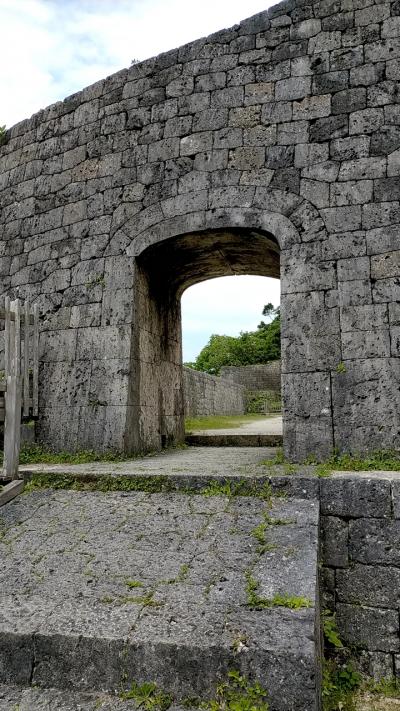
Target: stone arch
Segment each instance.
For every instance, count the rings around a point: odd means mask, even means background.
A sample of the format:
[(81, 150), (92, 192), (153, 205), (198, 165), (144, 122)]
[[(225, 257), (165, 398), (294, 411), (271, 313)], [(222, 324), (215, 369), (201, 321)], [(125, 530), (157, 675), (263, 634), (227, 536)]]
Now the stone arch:
[(145, 247), (135, 259), (135, 277), (134, 300), (137, 312), (137, 345), (134, 351), (136, 399), (139, 404), (139, 415), (136, 435), (139, 446), (149, 450), (184, 441), (184, 409), (181, 336), (181, 296), (184, 290), (195, 283), (219, 276), (239, 274), (255, 274), (280, 278), (280, 252), (278, 243), (272, 234), (257, 229), (239, 228), (224, 221), (224, 227), (211, 228), (197, 231), (190, 231), (181, 224), (181, 228), (175, 236), (165, 238)]
[[(322, 239), (326, 236), (325, 224), (317, 208), (309, 201), (296, 194), (286, 190), (266, 189), (253, 186), (247, 188), (227, 187), (217, 191), (192, 191), (188, 200), (183, 196), (161, 203), (126, 220), (114, 234), (115, 241), (125, 243), (124, 252), (131, 256), (137, 256), (146, 248), (160, 241), (185, 233), (210, 229), (225, 228), (228, 224), (233, 228), (259, 229), (273, 233), (279, 244), (280, 250), (286, 250), (303, 241), (309, 242)], [(202, 205), (203, 209), (192, 209), (196, 206)]]
[[(274, 207), (275, 211), (259, 207), (233, 206), (227, 200), (215, 209), (173, 215), (169, 202), (169, 216), (139, 232), (136, 219), (129, 220), (122, 228), (126, 236), (136, 231), (125, 252), (135, 260), (135, 298), (138, 323), (153, 323), (151, 334), (140, 326), (135, 355), (136, 401), (140, 403), (139, 427), (134, 437), (137, 444), (151, 449), (167, 442), (183, 440), (183, 406), (180, 364), (180, 295), (186, 286), (214, 276), (232, 273), (250, 273), (281, 278), (282, 292), (281, 300), (283, 357), (284, 437), (287, 454), (293, 457), (294, 451), (308, 452), (311, 437), (316, 437), (319, 449), (329, 452), (333, 447), (332, 413), (328, 373), (314, 359), (309, 339), (317, 336), (322, 324), (331, 322), (324, 298), (320, 298), (315, 290), (317, 284), (328, 284), (327, 275), (330, 271), (331, 286), (336, 285), (332, 263), (320, 262), (319, 240), (325, 228), (317, 210), (307, 201), (286, 191), (264, 190), (263, 196), (264, 205)], [(214, 271), (209, 262), (204, 267), (205, 253), (217, 243), (219, 253), (229, 250), (224, 264)], [(311, 324), (304, 330), (294, 327), (296, 316), (305, 309)], [(336, 361), (339, 346), (332, 343), (339, 335), (330, 328), (330, 366)], [(236, 260), (231, 272), (233, 250), (237, 256), (239, 242), (245, 261)], [(201, 271), (193, 276), (199, 257), (195, 243), (201, 245)], [(305, 397), (298, 397), (307, 387), (312, 410), (308, 412)], [(275, 251), (276, 260), (268, 261), (269, 250)], [(163, 269), (168, 273), (167, 285), (163, 279)], [(185, 271), (185, 257), (192, 271)], [(313, 332), (313, 324), (317, 324), (317, 334)], [(252, 253), (245, 252), (250, 245)]]

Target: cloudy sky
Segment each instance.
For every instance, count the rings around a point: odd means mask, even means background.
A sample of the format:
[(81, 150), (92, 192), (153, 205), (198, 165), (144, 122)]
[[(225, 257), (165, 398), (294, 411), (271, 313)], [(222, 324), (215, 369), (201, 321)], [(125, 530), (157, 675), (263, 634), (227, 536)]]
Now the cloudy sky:
[[(194, 2), (189, 0), (0, 0), (1, 41), (0, 46), (0, 97), (0, 125), (10, 126), (46, 106), (130, 64), (132, 59), (142, 60), (233, 24), (267, 8), (272, 2), (267, 0), (203, 0)], [(260, 319), (263, 305), (270, 300), (277, 305), (279, 298), (278, 281), (254, 277), (231, 277), (209, 281), (191, 288), (183, 295), (184, 343), (184, 360), (193, 360), (213, 332), (237, 335), (240, 331), (255, 328)]]

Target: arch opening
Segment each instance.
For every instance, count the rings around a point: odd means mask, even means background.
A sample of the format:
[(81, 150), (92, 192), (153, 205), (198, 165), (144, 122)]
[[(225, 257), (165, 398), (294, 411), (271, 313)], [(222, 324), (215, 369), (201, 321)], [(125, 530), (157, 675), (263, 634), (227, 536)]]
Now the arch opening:
[(132, 386), (137, 391), (131, 395), (139, 404), (139, 412), (133, 414), (137, 419), (137, 429), (135, 434), (135, 423), (131, 422), (133, 441), (137, 449), (154, 450), (184, 441), (184, 407), (182, 361), (181, 296), (186, 289), (196, 283), (217, 277), (244, 274), (280, 278), (280, 250), (278, 242), (270, 232), (235, 227), (193, 232), (169, 238), (147, 248), (136, 258), (137, 276), (135, 290), (136, 317), (138, 325), (133, 351), (135, 363), (133, 370)]

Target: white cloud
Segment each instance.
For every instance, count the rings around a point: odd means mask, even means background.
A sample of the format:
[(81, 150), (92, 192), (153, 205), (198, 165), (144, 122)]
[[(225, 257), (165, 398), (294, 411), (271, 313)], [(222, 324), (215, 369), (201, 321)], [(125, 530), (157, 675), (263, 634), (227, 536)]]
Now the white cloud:
[(236, 276), (213, 279), (194, 285), (184, 292), (182, 298), (183, 354), (184, 361), (193, 361), (212, 334), (238, 336), (241, 331), (254, 330), (262, 319), (262, 309), (266, 303), (271, 302), (277, 307), (280, 302), (280, 281), (276, 279), (253, 276)]
[(0, 123), (10, 125), (29, 116), (34, 112), (130, 64), (132, 59), (144, 59), (236, 23), (242, 19), (266, 8), (268, 2), (261, 0), (248, 0), (245, 9), (239, 0), (223, 0), (218, 3), (208, 0), (198, 3), (190, 3), (179, 0), (106, 0), (0, 0), (1, 31), (0, 62), (3, 70), (0, 76), (0, 92), (3, 99), (1, 108)]

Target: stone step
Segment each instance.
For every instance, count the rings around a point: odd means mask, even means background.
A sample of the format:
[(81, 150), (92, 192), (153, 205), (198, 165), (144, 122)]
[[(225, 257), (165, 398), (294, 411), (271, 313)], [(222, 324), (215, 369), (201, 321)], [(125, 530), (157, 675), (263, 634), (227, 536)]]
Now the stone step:
[(283, 438), (281, 434), (188, 434), (185, 438), (186, 443), (191, 446), (212, 447), (280, 447), (283, 443)]
[[(1, 531), (0, 553), (3, 564), (0, 576), (0, 683), (24, 687), (29, 699), (29, 686), (88, 693), (111, 693), (129, 688), (132, 683), (154, 682), (178, 703), (188, 698), (212, 699), (218, 684), (234, 669), (267, 689), (271, 711), (313, 711), (319, 708), (319, 637), (317, 587), (318, 543), (318, 501), (296, 499), (264, 501), (258, 498), (171, 494), (57, 491), (49, 489), (29, 493), (3, 506), (0, 516)], [(294, 610), (282, 605), (301, 605)]]
[[(137, 705), (135, 701), (126, 700), (104, 693), (92, 693), (76, 692), (69, 690), (45, 689), (28, 687), (28, 688), (0, 685), (0, 711), (137, 711)], [(168, 711), (177, 711), (177, 707), (170, 707)]]
[(67, 487), (75, 484), (79, 487), (83, 486), (127, 490), (137, 489), (151, 491), (188, 491), (198, 492), (218, 485), (234, 489), (244, 484), (251, 491), (269, 486), (276, 495), (284, 494), (298, 498), (319, 498), (319, 481), (315, 474), (315, 468), (311, 465), (304, 465), (288, 475), (286, 465), (270, 465), (271, 460), (275, 460), (278, 451), (272, 447), (225, 447), (219, 448), (188, 447), (169, 450), (155, 454), (124, 461), (91, 462), (80, 464), (32, 464), (20, 466), (19, 472), (26, 482), (39, 477), (50, 482), (54, 477), (61, 486), (67, 478)]

